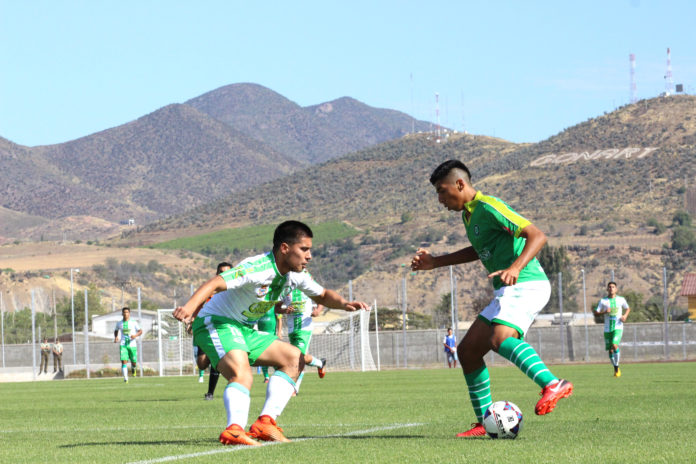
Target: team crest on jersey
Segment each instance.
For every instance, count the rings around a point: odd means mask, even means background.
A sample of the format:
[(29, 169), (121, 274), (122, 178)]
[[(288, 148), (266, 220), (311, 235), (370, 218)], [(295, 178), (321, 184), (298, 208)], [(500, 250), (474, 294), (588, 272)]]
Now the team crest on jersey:
[(479, 253), (479, 257), (481, 261), (487, 261), (491, 256), (491, 255), (490, 251), (486, 248), (485, 248)]
[(268, 292), (269, 291), (269, 287), (266, 285), (264, 285), (256, 289), (256, 293), (259, 298), (261, 298), (265, 296)]
[(479, 234), (479, 226), (480, 225), (476, 224), (474, 226), (474, 232), (475, 236), (478, 236)]

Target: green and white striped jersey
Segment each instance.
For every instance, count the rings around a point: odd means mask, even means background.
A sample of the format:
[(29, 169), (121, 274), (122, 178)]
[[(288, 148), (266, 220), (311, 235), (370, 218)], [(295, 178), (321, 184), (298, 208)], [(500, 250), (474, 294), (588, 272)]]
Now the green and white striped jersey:
[(233, 268), (220, 274), (227, 284), (227, 290), (214, 295), (203, 307), (197, 317), (214, 316), (220, 316), (232, 319), (250, 326), (254, 325), (256, 321), (287, 296), (296, 289), (311, 297), (322, 295), (324, 289), (306, 272), (292, 272), (282, 275), (278, 271), (273, 254), (269, 252), (264, 254), (248, 258)]
[[(513, 263), (522, 252), (526, 241), (520, 234), (523, 228), (532, 223), (518, 214), (503, 201), (495, 197), (483, 195), (479, 190), (471, 202), (466, 203), (462, 216), (469, 240), (484, 266), (489, 273), (506, 269)], [(538, 281), (548, 280), (536, 256), (521, 270), (517, 282)], [(496, 290), (504, 285), (497, 275), (492, 282)], [(470, 214), (469, 220), (465, 217), (467, 210)]]
[(623, 323), (620, 318), (622, 318), (623, 310), (630, 308), (624, 297), (618, 295), (613, 298), (606, 297), (601, 299), (595, 312), (604, 312), (609, 308), (610, 312), (604, 314), (604, 332), (611, 332), (615, 330), (623, 330)]
[(136, 341), (131, 338), (131, 334), (136, 334), (140, 329), (140, 327), (136, 321), (131, 318), (127, 321), (121, 320), (116, 324), (115, 331), (120, 331), (121, 334), (120, 345), (125, 346), (136, 346)]

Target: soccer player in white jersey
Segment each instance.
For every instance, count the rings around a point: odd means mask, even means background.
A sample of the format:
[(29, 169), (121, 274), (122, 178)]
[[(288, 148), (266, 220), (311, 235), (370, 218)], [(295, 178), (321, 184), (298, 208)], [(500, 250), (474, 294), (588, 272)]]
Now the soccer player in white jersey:
[(607, 284), (607, 290), (608, 296), (601, 299), (597, 307), (594, 311), (595, 315), (604, 314), (604, 328), (605, 348), (608, 352), (609, 358), (614, 368), (614, 377), (621, 377), (621, 372), (619, 367), (620, 357), (620, 352), (619, 345), (621, 341), (623, 330), (623, 325), (630, 311), (629, 305), (623, 296), (617, 296), (617, 284), (612, 281)]
[[(304, 357), (305, 364), (317, 368), (319, 377), (324, 378), (326, 371), (326, 358), (319, 358), (307, 353), (311, 338), (313, 326), (313, 317), (317, 316), (321, 313), (323, 306), (319, 304), (314, 307), (312, 300), (299, 290), (293, 290), (282, 302), (276, 305), (276, 311), (287, 315), (287, 324), (288, 336), (290, 343), (300, 349)], [(304, 373), (304, 372), (302, 371), (296, 383), (298, 392)]]
[(122, 310), (123, 319), (117, 323), (114, 332), (114, 343), (119, 342), (119, 332), (121, 333), (120, 342), (120, 359), (122, 363), (122, 371), (125, 384), (128, 382), (128, 373), (127, 364), (130, 359), (132, 370), (132, 375), (136, 376), (137, 352), (137, 345), (135, 341), (137, 337), (142, 335), (142, 330), (137, 322), (130, 319), (130, 309), (125, 306)]
[[(280, 224), (274, 232), (273, 251), (246, 259), (235, 267), (211, 279), (200, 287), (183, 306), (176, 308), (173, 314), (180, 321), (193, 320), (194, 342), (206, 353), (212, 364), (228, 381), (223, 398), (227, 414), (227, 426), (218, 439), (224, 444), (260, 445), (257, 440), (289, 442), (276, 422), (296, 388), (296, 382), (304, 366), (304, 359), (298, 348), (280, 340), (273, 334), (261, 334), (253, 328), (255, 322), (293, 290), (299, 289), (319, 304), (348, 311), (369, 310), (369, 305), (360, 301), (348, 301), (332, 290), (324, 288), (303, 271), (311, 259), (312, 231), (308, 226), (298, 221), (287, 221)], [(276, 368), (267, 386), (266, 400), (258, 418), (246, 433), (250, 402), (249, 392), (254, 380), (249, 364), (272, 366)]]

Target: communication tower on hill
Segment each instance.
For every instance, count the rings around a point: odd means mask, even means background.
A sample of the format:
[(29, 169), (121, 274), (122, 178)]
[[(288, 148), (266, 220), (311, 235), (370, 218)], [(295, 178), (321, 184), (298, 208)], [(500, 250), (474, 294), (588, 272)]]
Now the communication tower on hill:
[(435, 107), (436, 115), (436, 125), (437, 137), (439, 141), (440, 135), (440, 129), (439, 108), (439, 94), (435, 92), (435, 97), (436, 109)]
[(633, 104), (637, 102), (637, 88), (635, 78), (635, 65), (636, 67), (635, 58), (635, 54), (629, 54), (630, 62), (630, 92), (631, 96), (630, 103)]
[(667, 68), (666, 73), (664, 77), (665, 79), (665, 96), (668, 96), (672, 94), (673, 90), (672, 68), (671, 65), (671, 53), (670, 48), (667, 48)]

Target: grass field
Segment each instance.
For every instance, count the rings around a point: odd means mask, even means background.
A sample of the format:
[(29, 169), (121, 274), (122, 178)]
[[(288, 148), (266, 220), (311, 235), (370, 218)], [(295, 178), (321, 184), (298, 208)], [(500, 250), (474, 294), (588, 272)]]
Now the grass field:
[[(120, 379), (85, 380), (5, 384), (0, 385), (3, 400), (0, 412), (0, 463), (90, 463), (175, 462), (198, 463), (243, 462), (315, 462), (330, 463), (377, 462), (451, 463), (455, 462), (566, 463), (694, 462), (696, 422), (696, 363), (624, 364), (622, 378), (613, 378), (610, 363), (599, 365), (568, 365), (552, 367), (556, 374), (575, 382), (575, 395), (560, 402), (554, 413), (539, 417), (532, 412), (540, 390), (514, 367), (491, 368), (493, 399), (514, 401), (524, 412), (524, 427), (517, 440), (457, 439), (453, 435), (468, 428), (474, 419), (461, 371), (445, 369), (371, 372), (367, 373), (330, 373), (321, 381), (308, 370), (300, 395), (292, 399), (279, 421), (292, 443), (272, 444), (256, 448), (225, 447), (216, 441), (225, 424), (225, 413), (220, 397), (224, 386), (220, 384), (214, 401), (202, 400), (208, 384), (198, 384), (195, 378), (138, 378), (125, 385)], [(265, 388), (256, 375), (252, 392), (251, 423), (259, 412), (263, 402)]]
[[(216, 252), (229, 254), (231, 245), (240, 250), (265, 250), (269, 248), (277, 224), (268, 225), (252, 226), (221, 230), (215, 232), (180, 238), (152, 245), (153, 248), (170, 249), (185, 249), (197, 252)], [(315, 237), (314, 246), (348, 238), (357, 235), (358, 231), (342, 222), (334, 221), (317, 224), (310, 224)]]

